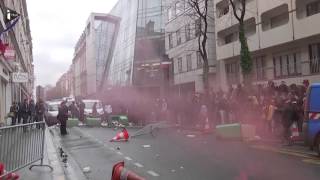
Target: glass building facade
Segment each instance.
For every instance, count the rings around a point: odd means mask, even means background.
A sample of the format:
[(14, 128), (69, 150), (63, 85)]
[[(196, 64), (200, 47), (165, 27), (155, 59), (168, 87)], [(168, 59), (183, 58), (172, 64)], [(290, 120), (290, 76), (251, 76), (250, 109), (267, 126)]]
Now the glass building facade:
[(97, 85), (99, 86), (104, 79), (103, 79), (103, 75), (106, 65), (108, 56), (112, 47), (111, 46), (111, 42), (113, 34), (114, 36), (115, 24), (111, 23), (107, 21), (99, 20), (101, 21), (95, 21), (95, 25), (96, 37), (95, 44), (96, 50), (95, 48), (96, 60), (96, 77)]
[(165, 54), (164, 21), (164, 9), (162, 0), (119, 0), (118, 2), (111, 12), (111, 14), (121, 18), (120, 28), (113, 59), (111, 65), (110, 72), (108, 78), (110, 85), (145, 87), (153, 87), (151, 88), (162, 86), (165, 77), (166, 77), (164, 72), (160, 65), (162, 61), (167, 61)]
[(137, 16), (137, 12), (138, 0), (119, 0), (115, 7), (111, 10), (110, 14), (111, 14), (120, 18), (120, 24), (119, 31), (116, 43), (112, 60), (110, 67), (108, 79), (108, 85), (119, 85), (121, 86), (128, 85), (132, 82), (131, 74), (132, 76), (132, 69), (134, 57), (134, 51), (136, 32)]

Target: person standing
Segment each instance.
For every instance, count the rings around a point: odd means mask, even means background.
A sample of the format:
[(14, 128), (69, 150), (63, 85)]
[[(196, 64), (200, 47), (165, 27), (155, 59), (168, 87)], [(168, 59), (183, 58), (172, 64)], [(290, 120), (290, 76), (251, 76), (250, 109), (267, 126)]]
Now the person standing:
[(168, 113), (168, 105), (166, 99), (163, 98), (162, 100), (161, 107), (161, 111), (160, 115), (161, 113), (160, 118), (161, 116), (160, 120), (163, 121), (168, 121), (168, 116), (169, 118)]
[(78, 118), (79, 120), (79, 111), (74, 101), (73, 101), (71, 105), (69, 107), (70, 112), (71, 110), (71, 114), (72, 118)]
[(20, 124), (21, 123), (22, 115), (22, 107), (23, 103), (19, 102), (17, 105), (18, 107), (17, 120), (18, 122), (16, 123)]
[(10, 115), (12, 120), (11, 123), (12, 126), (16, 125), (16, 122), (18, 114), (19, 108), (16, 102), (13, 102), (12, 106), (10, 108)]
[(66, 135), (67, 133), (66, 126), (68, 118), (68, 108), (66, 104), (66, 101), (62, 101), (58, 110), (58, 119), (60, 123), (60, 134), (62, 135)]
[(108, 104), (104, 106), (103, 111), (104, 112), (102, 117), (101, 119), (102, 123), (101, 121), (101, 126), (107, 126), (109, 122), (110, 117), (112, 112), (112, 106), (109, 104)]
[[(24, 99), (24, 101), (22, 105), (21, 106), (21, 115), (23, 122), (23, 124), (25, 124), (29, 123), (28, 118), (29, 120), (29, 113), (30, 115), (29, 111), (29, 107), (28, 100), (26, 99)], [(26, 133), (27, 129), (25, 126), (23, 129), (24, 133), (25, 131)]]
[[(44, 115), (45, 111), (45, 107), (43, 101), (40, 99), (39, 99), (35, 106), (35, 110), (36, 116), (35, 121), (38, 122), (42, 122), (43, 120)], [(38, 130), (40, 127), (38, 124), (37, 126)]]
[(33, 99), (31, 99), (29, 103), (29, 114), (30, 120), (29, 121), (30, 123), (35, 122), (36, 113), (35, 108), (35, 104)]
[(85, 115), (84, 116), (85, 105), (83, 101), (81, 100), (80, 99), (79, 106), (79, 118), (80, 124), (79, 122), (80, 127), (82, 125), (84, 125)]
[(92, 109), (92, 113), (93, 117), (96, 117), (98, 115), (97, 108), (97, 102), (94, 102)]

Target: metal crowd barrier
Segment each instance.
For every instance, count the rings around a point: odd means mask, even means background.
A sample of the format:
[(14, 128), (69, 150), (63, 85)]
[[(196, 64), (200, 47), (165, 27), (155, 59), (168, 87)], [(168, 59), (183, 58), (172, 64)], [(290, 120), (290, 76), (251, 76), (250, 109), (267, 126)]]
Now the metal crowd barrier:
[[(44, 121), (42, 122), (37, 122), (12, 126), (0, 127), (0, 163), (3, 163), (5, 165), (6, 173), (2, 175), (0, 173), (0, 179), (8, 174), (19, 170), (27, 166), (32, 165), (28, 168), (31, 169), (36, 166), (43, 166), (48, 167), (52, 172), (53, 168), (51, 166), (43, 164), (45, 143), (45, 131), (46, 125)], [(39, 164), (30, 165), (38, 161), (41, 163)]]

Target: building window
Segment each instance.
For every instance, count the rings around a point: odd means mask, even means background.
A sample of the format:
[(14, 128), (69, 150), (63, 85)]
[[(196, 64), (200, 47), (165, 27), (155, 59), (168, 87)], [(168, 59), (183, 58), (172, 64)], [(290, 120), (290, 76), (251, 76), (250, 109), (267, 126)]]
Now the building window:
[(316, 2), (312, 2), (306, 5), (307, 16), (312, 16), (312, 15), (320, 13), (320, 1), (314, 1)]
[(181, 43), (181, 30), (179, 30), (181, 29), (177, 30), (176, 34), (177, 40), (177, 45), (180, 45)]
[(195, 37), (196, 37), (200, 36), (201, 30), (201, 20), (199, 19), (198, 18), (195, 22)]
[(227, 78), (227, 81), (229, 85), (234, 84), (238, 84), (240, 82), (239, 71), (240, 68), (239, 63), (235, 62), (231, 63), (228, 63), (225, 65)]
[(172, 38), (172, 34), (171, 32), (168, 36), (169, 45), (169, 49), (173, 48), (173, 42)]
[(228, 44), (234, 41), (234, 34), (228, 34), (230, 35), (226, 35), (224, 39), (224, 44)]
[(254, 62), (255, 62), (255, 72), (256, 80), (262, 80), (266, 79), (266, 74), (265, 67), (266, 69), (265, 57), (260, 57), (256, 58)]
[(197, 68), (199, 69), (203, 67), (203, 62), (202, 57), (199, 51), (196, 52), (197, 58)]
[(181, 73), (182, 71), (182, 59), (180, 56), (178, 59), (178, 72)]
[(261, 16), (262, 30), (265, 31), (287, 24), (289, 21), (289, 15), (288, 4), (284, 4), (280, 6), (279, 6), (268, 11), (263, 13)]
[(187, 62), (187, 71), (191, 71), (192, 69), (192, 63), (191, 54), (189, 54), (186, 56)]
[(168, 8), (167, 14), (168, 12), (167, 17), (168, 15), (168, 21), (172, 20), (173, 19), (172, 8)]
[(287, 23), (289, 19), (289, 13), (287, 12), (284, 13), (279, 15), (271, 18), (270, 21), (270, 25), (271, 29), (283, 25)]
[(178, 1), (177, 3), (176, 1), (175, 7), (176, 11), (174, 12), (176, 12), (176, 16), (180, 15), (184, 10), (184, 1)]
[(185, 28), (186, 41), (189, 41), (191, 38), (191, 33), (190, 24), (187, 24), (185, 27)]
[(230, 0), (224, 0), (216, 4), (217, 16), (219, 18), (227, 14), (228, 14), (229, 10), (229, 3), (228, 1)]
[(300, 53), (296, 52), (293, 52), (284, 54), (274, 56), (273, 60), (274, 68), (274, 75), (276, 78), (280, 78), (300, 75), (301, 73), (301, 60)]
[(320, 43), (315, 43), (317, 44), (313, 44), (309, 45), (309, 51), (310, 65), (310, 69), (311, 73), (320, 73)]

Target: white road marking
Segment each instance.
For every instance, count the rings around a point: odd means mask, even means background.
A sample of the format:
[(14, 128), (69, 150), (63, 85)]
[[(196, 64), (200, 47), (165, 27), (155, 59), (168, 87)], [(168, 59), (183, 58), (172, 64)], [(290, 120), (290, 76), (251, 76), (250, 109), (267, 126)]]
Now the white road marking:
[(172, 174), (173, 173), (177, 171), (174, 169), (171, 170)]
[(123, 155), (123, 153), (119, 151), (118, 150), (117, 154), (122, 155)]
[(144, 148), (150, 148), (152, 146), (150, 145), (143, 145)]
[(155, 177), (160, 176), (159, 174), (151, 170), (150, 170), (148, 171), (147, 172), (147, 173)]
[(130, 161), (132, 160), (133, 159), (127, 156), (124, 158), (129, 161)]
[(138, 163), (134, 163), (134, 165), (141, 168), (144, 167), (142, 164)]
[(187, 137), (192, 138), (196, 137), (196, 136), (192, 134), (188, 134)]

